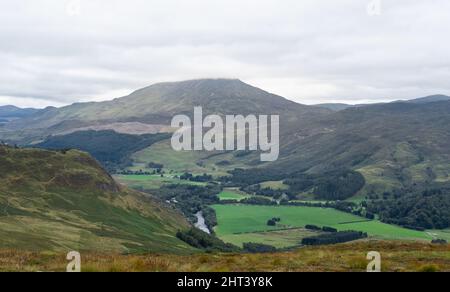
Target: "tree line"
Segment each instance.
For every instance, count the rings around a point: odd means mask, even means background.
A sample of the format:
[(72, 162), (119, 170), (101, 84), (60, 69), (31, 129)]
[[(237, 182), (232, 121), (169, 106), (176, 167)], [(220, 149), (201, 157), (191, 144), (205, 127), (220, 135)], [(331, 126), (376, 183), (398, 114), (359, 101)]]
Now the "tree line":
[(443, 229), (450, 228), (450, 187), (448, 183), (438, 184), (432, 186), (421, 187), (417, 186), (413, 189), (405, 190), (405, 195), (398, 197), (389, 197), (371, 201), (368, 205), (368, 210), (373, 213), (377, 213), (382, 221), (386, 223), (398, 225), (411, 229), (419, 230), (432, 229)]
[(310, 245), (314, 246), (319, 245), (329, 245), (348, 242), (361, 239), (368, 237), (367, 233), (356, 231), (344, 231), (342, 232), (336, 232), (318, 235), (319, 236), (308, 237), (303, 239), (302, 242), (303, 245)]
[(208, 234), (202, 231), (195, 228), (192, 228), (186, 231), (178, 231), (176, 237), (193, 247), (204, 250), (208, 252), (239, 252), (240, 248), (228, 243), (225, 243), (216, 237)]

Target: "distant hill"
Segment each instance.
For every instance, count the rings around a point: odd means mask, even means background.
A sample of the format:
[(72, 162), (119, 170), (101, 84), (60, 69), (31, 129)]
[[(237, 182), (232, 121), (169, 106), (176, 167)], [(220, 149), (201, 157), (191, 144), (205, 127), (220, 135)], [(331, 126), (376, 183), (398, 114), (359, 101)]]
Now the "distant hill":
[(165, 206), (151, 196), (132, 191), (116, 184), (112, 178), (103, 170), (95, 160), (85, 153), (75, 150), (64, 152), (48, 151), (32, 149), (16, 149), (0, 145), (0, 248), (35, 250), (83, 251), (148, 252), (170, 252), (183, 253), (190, 252), (192, 249), (176, 238), (176, 232), (190, 227), (181, 215)]
[[(407, 100), (400, 100), (392, 102), (394, 103), (411, 103), (422, 104), (434, 102), (449, 101), (450, 101), (450, 96), (442, 95), (432, 95), (430, 96)], [(372, 104), (360, 104), (352, 105), (340, 103), (326, 103), (322, 104), (317, 104), (316, 106), (328, 109), (334, 111), (339, 111), (351, 108), (358, 107), (366, 106), (370, 106)], [(383, 103), (378, 103), (381, 104)]]
[(18, 118), (22, 118), (30, 116), (34, 114), (39, 111), (38, 109), (26, 108), (24, 109), (13, 106), (0, 106), (0, 119)]
[(420, 104), (433, 102), (450, 101), (450, 96), (440, 95), (431, 95), (433, 96), (429, 96), (406, 101), (406, 102)]
[(127, 96), (110, 101), (95, 103), (80, 103), (61, 108), (47, 108), (30, 117), (8, 124), (0, 136), (12, 140), (24, 142), (30, 142), (41, 139), (50, 134), (57, 134), (69, 131), (74, 131), (94, 125), (103, 125), (103, 130), (107, 129), (106, 125), (137, 122), (149, 125), (168, 125), (175, 114), (181, 114), (192, 115), (194, 106), (202, 106), (205, 114), (277, 114), (282, 115), (284, 124), (293, 121), (303, 121), (307, 122), (319, 116), (332, 112), (319, 107), (301, 105), (234, 79), (205, 79), (168, 83), (160, 83), (138, 90)]
[(13, 106), (0, 106), (0, 127), (1, 127), (15, 120), (25, 118), (30, 116), (38, 112), (40, 110), (28, 108), (27, 109), (23, 109)]
[(318, 104), (315, 106), (325, 108), (334, 111), (339, 111), (354, 107), (354, 105), (345, 104), (339, 103), (326, 103), (322, 104)]

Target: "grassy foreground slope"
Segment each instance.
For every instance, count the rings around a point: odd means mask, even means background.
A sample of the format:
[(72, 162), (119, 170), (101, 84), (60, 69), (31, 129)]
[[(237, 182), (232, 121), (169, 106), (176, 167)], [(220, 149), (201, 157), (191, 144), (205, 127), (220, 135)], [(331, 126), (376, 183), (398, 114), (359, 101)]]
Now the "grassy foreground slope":
[(62, 152), (27, 149), (17, 149), (0, 146), (0, 248), (8, 248), (24, 250), (75, 250), (129, 252), (173, 252), (184, 253), (193, 250), (175, 237), (178, 229), (188, 228), (188, 224), (180, 214), (165, 207), (153, 198), (118, 186), (93, 158), (83, 152), (75, 151)]
[[(201, 255), (186, 256), (166, 255), (162, 256), (152, 255), (129, 255), (86, 253), (82, 253), (82, 272), (121, 272), (136, 272), (149, 271), (162, 272), (166, 271), (173, 272), (268, 272), (272, 271), (301, 272), (330, 272), (334, 271), (345, 272), (365, 272), (369, 262), (366, 258), (367, 253), (371, 251), (378, 251), (381, 255), (381, 267), (384, 272), (450, 271), (450, 245), (435, 245), (415, 243), (372, 241), (330, 246), (302, 248), (296, 251), (273, 254)], [(66, 254), (60, 253), (48, 254), (2, 250), (0, 254), (0, 271), (65, 271), (67, 263), (65, 259)]]

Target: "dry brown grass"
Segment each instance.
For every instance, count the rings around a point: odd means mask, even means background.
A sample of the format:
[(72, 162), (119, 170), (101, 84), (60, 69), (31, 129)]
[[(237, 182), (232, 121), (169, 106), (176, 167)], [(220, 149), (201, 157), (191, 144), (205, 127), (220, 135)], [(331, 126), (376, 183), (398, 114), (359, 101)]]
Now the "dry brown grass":
[[(203, 254), (188, 256), (164, 255), (129, 255), (86, 253), (82, 254), (82, 270), (86, 272), (225, 272), (302, 271), (314, 271), (327, 272), (340, 271), (361, 272), (365, 271), (367, 265), (366, 254), (371, 251), (377, 251), (381, 253), (383, 271), (405, 272), (403, 271), (421, 272), (450, 271), (450, 245), (435, 245), (419, 243), (386, 242), (378, 241), (368, 241), (355, 243), (330, 246), (305, 248), (290, 252), (271, 254), (247, 254), (225, 255)], [(64, 254), (27, 252), (2, 250), (0, 254), (0, 271), (64, 271), (67, 264)]]

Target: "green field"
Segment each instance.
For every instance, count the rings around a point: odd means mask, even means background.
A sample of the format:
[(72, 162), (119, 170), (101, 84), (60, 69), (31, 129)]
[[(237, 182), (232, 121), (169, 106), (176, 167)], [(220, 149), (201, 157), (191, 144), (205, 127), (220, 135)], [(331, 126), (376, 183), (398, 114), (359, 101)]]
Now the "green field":
[[(429, 233), (405, 229), (397, 226), (385, 224), (378, 221), (362, 222), (365, 218), (360, 217), (332, 209), (305, 207), (271, 206), (231, 205), (214, 205), (213, 207), (217, 212), (218, 225), (215, 230), (218, 236), (222, 239), (228, 242), (240, 245), (244, 242), (257, 242), (271, 244), (277, 246), (282, 246), (286, 247), (286, 243), (292, 242), (292, 237), (288, 242), (283, 238), (287, 235), (279, 236), (270, 233), (266, 234), (268, 237), (264, 239), (259, 232), (290, 228), (301, 228), (308, 224), (333, 227), (341, 231), (352, 230), (367, 232), (369, 236), (382, 239), (397, 240), (430, 240), (434, 238)], [(273, 227), (267, 226), (267, 221), (274, 217), (280, 217), (282, 221), (278, 227)], [(299, 243), (303, 237), (299, 236), (295, 241)], [(251, 235), (258, 232), (257, 236)]]
[(225, 190), (219, 194), (219, 195), (220, 200), (233, 200), (240, 201), (242, 200), (250, 197), (249, 195), (241, 194), (237, 192), (230, 190)]
[(285, 190), (289, 189), (289, 186), (284, 184), (283, 185), (283, 181), (268, 181), (260, 184), (262, 188), (270, 188), (276, 190)]
[[(147, 170), (146, 165), (151, 162), (163, 164), (165, 170), (171, 170), (179, 173), (183, 173), (187, 172), (199, 175), (206, 173), (216, 177), (227, 176), (229, 171), (238, 168), (249, 168), (248, 163), (251, 162), (251, 156), (238, 158), (234, 157), (235, 152), (182, 151), (177, 151), (173, 150), (170, 144), (170, 140), (166, 140), (154, 144), (145, 149), (135, 153), (131, 156), (134, 166), (127, 169), (134, 170)], [(284, 187), (280, 182), (271, 182), (276, 187)], [(229, 165), (223, 164), (223, 162), (231, 163)]]
[(208, 157), (211, 153), (200, 151), (182, 151), (178, 152), (172, 149), (170, 145), (170, 141), (163, 141), (153, 145), (150, 147), (136, 153), (132, 155), (133, 162), (138, 165), (144, 165), (150, 162), (159, 163), (163, 164), (165, 170), (168, 169), (181, 173), (188, 172), (196, 174), (202, 174), (207, 173), (219, 176), (227, 175), (226, 171), (221, 170), (213, 164), (204, 163), (204, 159)]
[(277, 248), (287, 248), (295, 246), (298, 246), (302, 238), (313, 236), (320, 234), (320, 232), (315, 232), (304, 229), (300, 229), (280, 230), (276, 231), (260, 232), (237, 234), (232, 234), (222, 235), (221, 238), (223, 241), (232, 243), (238, 246), (243, 246), (244, 243), (252, 242), (255, 243), (267, 244), (273, 246)]
[(449, 243), (450, 241), (450, 229), (447, 229), (443, 230), (428, 230), (427, 233), (434, 238), (439, 239), (443, 239), (448, 241)]

